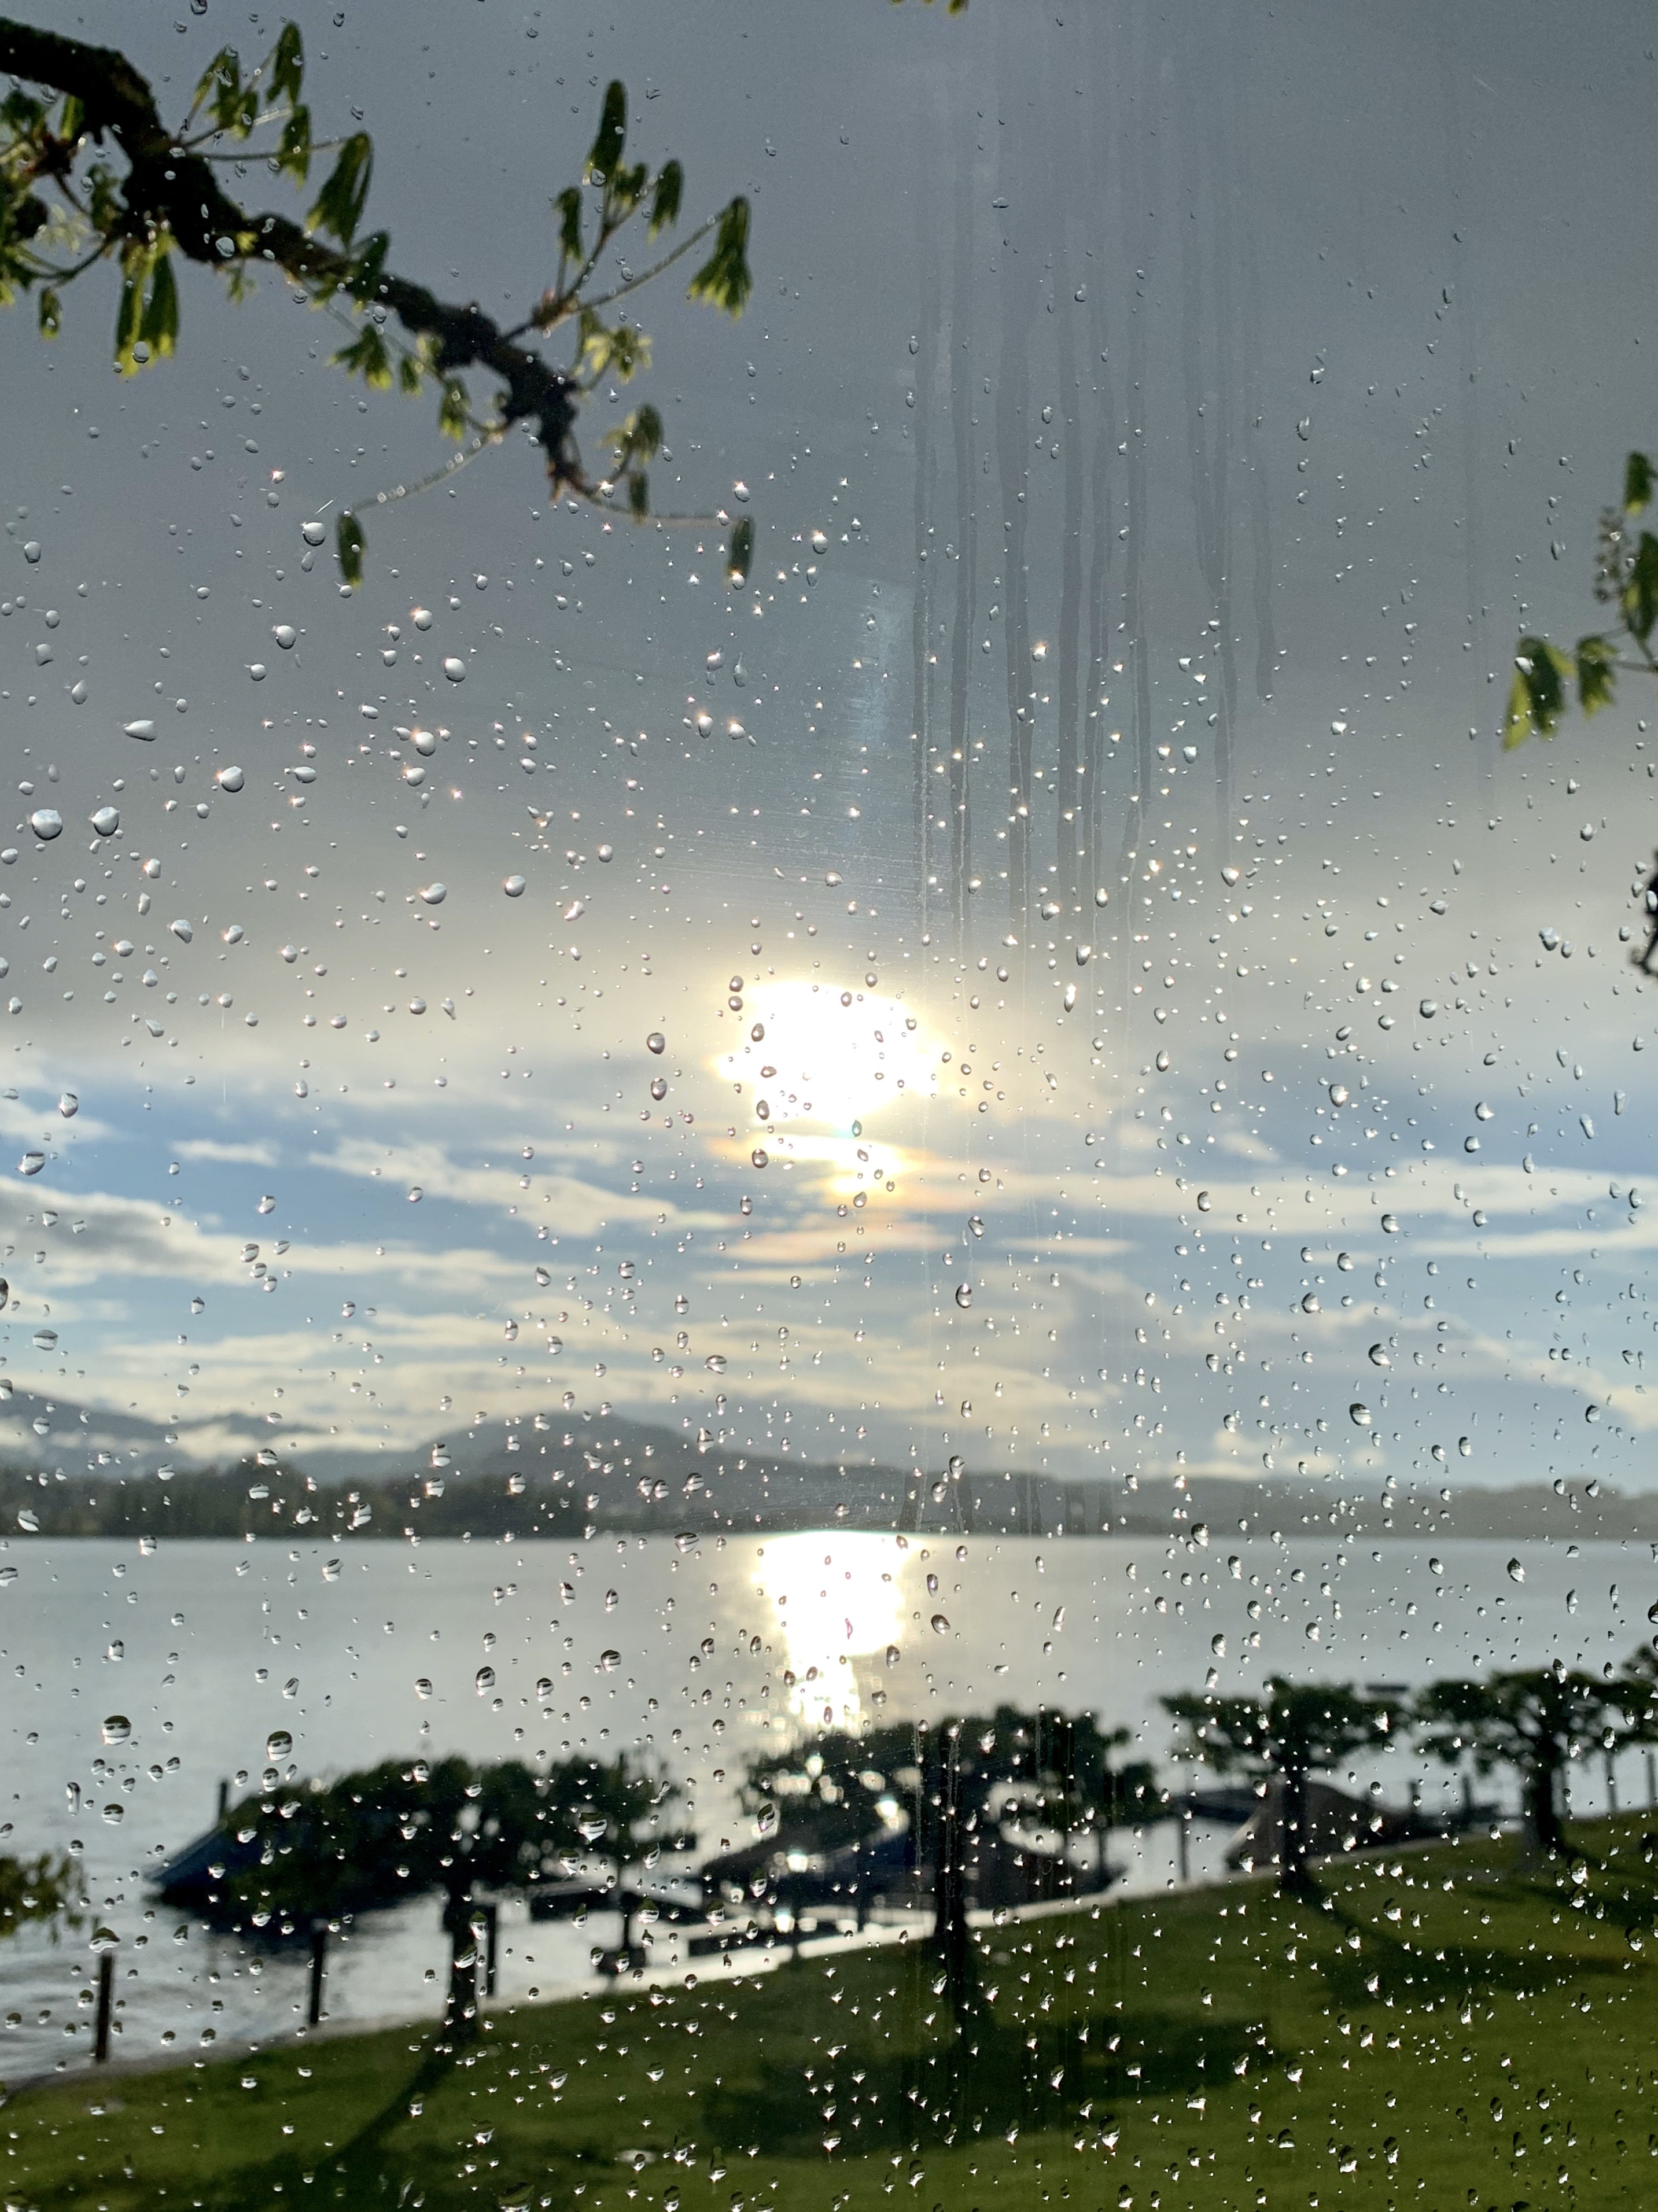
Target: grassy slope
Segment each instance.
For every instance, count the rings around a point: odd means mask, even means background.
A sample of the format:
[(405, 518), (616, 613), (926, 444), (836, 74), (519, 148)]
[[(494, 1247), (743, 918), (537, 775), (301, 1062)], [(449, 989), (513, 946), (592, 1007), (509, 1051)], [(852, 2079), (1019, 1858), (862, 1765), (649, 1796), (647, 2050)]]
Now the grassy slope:
[(993, 2002), (957, 2057), (921, 1946), (806, 1960), (747, 1983), (714, 1969), (691, 1990), (621, 1990), (580, 2002), (502, 2014), (458, 2064), (433, 2055), (430, 2037), (404, 2030), (283, 2048), (252, 2060), (50, 2085), (15, 2099), (0, 2130), (0, 2194), (9, 2206), (267, 2208), (303, 2203), (521, 2207), (847, 2212), (893, 2201), (944, 2209), (1066, 2203), (1215, 2212), (1231, 2207), (1631, 2207), (1658, 2203), (1655, 1943), (1658, 1870), (1645, 1863), (1637, 1820), (1583, 1828), (1597, 1861), (1579, 1888), (1551, 1868), (1527, 1875), (1506, 1842), (1436, 1847), (1327, 1870), (1322, 1904), (1288, 1905), (1259, 1882), (1046, 1918), (989, 1933), (982, 1978)]

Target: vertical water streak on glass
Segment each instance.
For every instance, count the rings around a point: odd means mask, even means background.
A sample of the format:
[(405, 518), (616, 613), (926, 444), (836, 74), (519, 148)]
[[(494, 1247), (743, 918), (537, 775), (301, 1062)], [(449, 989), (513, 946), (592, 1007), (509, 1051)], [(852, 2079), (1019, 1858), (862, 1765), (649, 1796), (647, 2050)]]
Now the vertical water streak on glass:
[[(1109, 604), (1114, 507), (1110, 457), (1119, 423), (1110, 370), (1105, 301), (1106, 270), (1091, 260), (1087, 319), (1094, 429), (1089, 485), (1091, 541), (1088, 579), (1088, 675), (1084, 690), (1083, 835), (1094, 885), (1105, 886), (1105, 775), (1108, 756), (1107, 699), (1113, 690), (1110, 666), (1112, 629)], [(1106, 156), (1114, 123), (1106, 89), (1109, 59), (1103, 48), (1102, 14), (1092, 12), (1084, 19), (1088, 96), (1084, 104), (1085, 203), (1090, 211), (1104, 208), (1107, 192)]]
[(1145, 572), (1149, 521), (1149, 492), (1145, 431), (1148, 297), (1156, 231), (1155, 204), (1162, 140), (1148, 112), (1158, 83), (1145, 6), (1136, 8), (1123, 76), (1135, 94), (1121, 116), (1119, 190), (1126, 231), (1124, 243), (1134, 286), (1127, 332), (1127, 529), (1122, 650), (1133, 711), (1133, 782), (1123, 811), (1120, 874), (1131, 884), (1144, 810), (1151, 805), (1154, 774), (1150, 656), (1146, 634)]
[[(1236, 679), (1232, 603), (1232, 417), (1236, 401), (1233, 359), (1233, 202), (1230, 179), (1230, 78), (1242, 58), (1218, 15), (1206, 21), (1202, 45), (1208, 58), (1222, 64), (1207, 79), (1209, 99), (1196, 67), (1180, 70), (1180, 163), (1193, 201), (1181, 228), (1181, 359), (1198, 567), (1205, 586), (1207, 620), (1204, 652), (1215, 651), (1221, 680), (1210, 702), (1218, 845), (1224, 850), (1230, 836)], [(1187, 716), (1203, 703), (1200, 696), (1186, 706)]]
[[(1082, 538), (1085, 473), (1082, 428), (1083, 400), (1076, 360), (1074, 292), (1078, 271), (1070, 264), (1067, 176), (1073, 169), (1074, 139), (1054, 127), (1049, 134), (1054, 264), (1052, 280), (1058, 374), (1057, 429), (1063, 481), (1060, 600), (1057, 636), (1056, 857), (1059, 892), (1070, 909), (1082, 896), (1079, 857), (1088, 850), (1086, 777), (1079, 776), (1082, 679)], [(1068, 113), (1064, 82), (1057, 65), (1050, 74), (1048, 112), (1056, 118)], [(1076, 934), (1082, 940), (1087, 931), (1079, 924)]]
[[(1273, 560), (1268, 478), (1261, 429), (1264, 410), (1261, 390), (1260, 282), (1247, 135), (1239, 139), (1236, 150), (1239, 200), (1237, 255), (1241, 282), (1238, 341), (1243, 460), (1248, 488), (1252, 605), (1255, 631), (1255, 691), (1260, 701), (1272, 698), (1278, 657), (1273, 608)], [(1229, 824), (1227, 842), (1235, 832)]]
[[(1015, 929), (1022, 931), (1030, 893), (1035, 690), (1029, 626), (1027, 546), (1029, 516), (1029, 343), (1041, 274), (1035, 248), (1042, 229), (1033, 202), (1036, 190), (1035, 162), (1021, 170), (1016, 161), (1023, 140), (1011, 127), (1001, 134), (997, 197), (1007, 204), (999, 216), (1000, 345), (995, 409), (997, 467), (1002, 507), (1001, 568), (1005, 666), (1008, 714), (1008, 908)], [(1002, 100), (1010, 109), (1020, 106), (1016, 89), (1024, 79), (1025, 34), (1011, 15), (1005, 22), (1000, 66)]]
[(935, 830), (948, 828), (943, 817), (935, 821), (931, 801), (937, 756), (932, 719), (936, 659), (933, 637), (933, 507), (937, 474), (935, 416), (942, 316), (938, 249), (938, 196), (933, 185), (941, 139), (932, 101), (924, 101), (917, 134), (916, 211), (919, 295), (914, 361), (914, 569), (911, 631), (913, 665), (914, 829), (918, 904), (923, 929), (928, 925), (939, 864), (948, 864), (948, 840), (935, 837)]
[(969, 766), (968, 710), (976, 608), (977, 525), (972, 451), (973, 210), (974, 148), (970, 130), (961, 133), (957, 175), (951, 313), (949, 331), (950, 392), (957, 505), (956, 586), (951, 640), (949, 787), (950, 799), (950, 891), (952, 916), (959, 939), (964, 929), (971, 844)]
[[(1465, 64), (1453, 45), (1449, 27), (1442, 17), (1437, 26), (1436, 47), (1443, 98), (1448, 190), (1455, 220), (1452, 231), (1454, 279), (1447, 305), (1458, 329), (1458, 428), (1463, 486), (1461, 525), (1466, 635), (1472, 641), (1473, 655), (1485, 665), (1486, 611), (1481, 600), (1479, 577), (1479, 551), (1482, 520), (1479, 467), (1481, 431), (1475, 303), (1467, 240), (1472, 220), (1473, 171), (1468, 160), (1468, 125), (1462, 97)], [(1487, 716), (1476, 759), (1481, 780), (1495, 768), (1501, 756), (1497, 718)]]

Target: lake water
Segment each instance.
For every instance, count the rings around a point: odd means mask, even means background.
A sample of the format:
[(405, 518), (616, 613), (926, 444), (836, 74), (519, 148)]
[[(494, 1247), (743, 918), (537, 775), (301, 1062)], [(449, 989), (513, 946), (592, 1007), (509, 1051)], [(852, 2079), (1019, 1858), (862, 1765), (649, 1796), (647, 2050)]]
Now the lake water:
[[(904, 1538), (858, 1532), (720, 1540), (598, 1539), (583, 1545), (175, 1543), (144, 1555), (134, 1541), (13, 1540), (0, 1553), (5, 1762), (0, 1850), (77, 1850), (99, 1921), (117, 1932), (122, 2058), (288, 2031), (302, 2015), (304, 1961), (259, 1954), (155, 1908), (145, 1884), (158, 1864), (211, 1823), (220, 1782), (256, 1786), (276, 1731), (292, 1735), (282, 1775), (329, 1773), (397, 1755), (550, 1758), (625, 1747), (658, 1755), (687, 1790), (689, 1818), (706, 1849), (749, 1835), (735, 1802), (744, 1759), (780, 1730), (873, 1716), (904, 1718), (1042, 1701), (1137, 1729), (1172, 1781), (1160, 1693), (1256, 1684), (1269, 1672), (1392, 1685), (1514, 1664), (1619, 1665), (1645, 1637), (1656, 1576), (1649, 1545), (1242, 1540)], [(85, 1928), (54, 1946), (36, 1930), (0, 1947), (0, 2075), (9, 2081), (88, 2060), (94, 1966)], [(428, 2016), (440, 2010), (445, 1956), (435, 1902), (367, 1922), (331, 1958), (327, 2008), (335, 2020)], [(578, 1986), (605, 1924), (537, 1923), (502, 1913), (501, 1997)], [(1169, 1826), (1114, 1844), (1133, 1887), (1162, 1885), (1174, 1871)], [(1456, 1784), (1396, 1749), (1359, 1775), (1400, 1801), (1420, 1776), (1428, 1803)], [(1587, 1813), (1606, 1802), (1600, 1761), (1574, 1777), (1573, 1805)], [(1623, 1803), (1645, 1802), (1646, 1770), (1631, 1754), (1619, 1775)], [(1193, 1874), (1218, 1868), (1223, 1834), (1199, 1836)]]

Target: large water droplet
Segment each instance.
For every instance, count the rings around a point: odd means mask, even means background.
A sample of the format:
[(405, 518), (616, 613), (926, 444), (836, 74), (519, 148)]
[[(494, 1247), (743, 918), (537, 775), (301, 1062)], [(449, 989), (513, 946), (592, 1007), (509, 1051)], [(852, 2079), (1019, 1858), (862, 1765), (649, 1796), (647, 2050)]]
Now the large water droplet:
[(296, 642), (297, 632), (291, 624), (282, 623), (273, 627), (273, 635), (279, 647), (284, 650), (291, 650)]
[(30, 826), (36, 836), (45, 842), (53, 840), (61, 834), (64, 826), (61, 813), (52, 808), (41, 808), (34, 811), (29, 817)]
[(1356, 1401), (1350, 1405), (1350, 1416), (1355, 1425), (1365, 1428), (1370, 1428), (1374, 1425), (1370, 1409), (1362, 1401)]
[(455, 656), (448, 656), (442, 662), (442, 671), (446, 679), (454, 684), (459, 684), (465, 681), (467, 671), (464, 660)]
[(814, 553), (821, 556), (828, 551), (829, 541), (827, 535), (820, 530), (813, 532), (811, 538), (811, 548)]
[(704, 1364), (708, 1371), (716, 1375), (723, 1375), (726, 1370), (728, 1363), (726, 1356), (715, 1353), (706, 1356)]
[(103, 1742), (108, 1745), (124, 1743), (130, 1740), (131, 1734), (131, 1723), (126, 1716), (118, 1713), (107, 1716), (102, 1723), (100, 1732)]
[(185, 918), (177, 918), (168, 925), (170, 933), (185, 944), (191, 943), (193, 937), (192, 924)]
[(61, 1094), (58, 1104), (58, 1109), (61, 1116), (65, 1119), (73, 1118), (78, 1112), (79, 1101), (76, 1093), (66, 1091)]
[(1516, 1583), (1522, 1583), (1525, 1579), (1525, 1568), (1518, 1558), (1512, 1558), (1508, 1563), (1506, 1571), (1509, 1579)]
[(325, 525), (318, 520), (309, 520), (301, 525), (301, 536), (307, 544), (318, 547), (325, 542), (326, 535)]
[[(28, 1151), (22, 1155), (19, 1163), (19, 1172), (27, 1176), (37, 1175), (42, 1170), (46, 1163), (46, 1154), (39, 1151)], [(36, 1340), (38, 1345), (40, 1341), (40, 1338), (38, 1334)], [(55, 1343), (55, 1335), (50, 1340)]]
[(646, 1041), (647, 1050), (659, 1056), (665, 1051), (665, 1037), (660, 1031), (653, 1031), (647, 1035)]
[(934, 1632), (940, 1635), (947, 1634), (950, 1631), (950, 1625), (946, 1616), (940, 1612), (932, 1616), (930, 1624)]
[(124, 734), (137, 740), (153, 743), (156, 735), (156, 726), (153, 720), (140, 719), (131, 721), (124, 726)]
[(964, 1281), (957, 1285), (955, 1293), (955, 1300), (958, 1307), (965, 1310), (971, 1307), (973, 1297), (973, 1288), (970, 1283)]
[(502, 888), (506, 896), (512, 898), (517, 898), (522, 896), (526, 887), (526, 879), (522, 874), (509, 874), (503, 880)]
[(440, 882), (435, 882), (419, 890), (418, 896), (423, 903), (432, 906), (440, 905), (446, 897), (446, 886)]
[(1379, 1368), (1386, 1369), (1391, 1366), (1390, 1355), (1382, 1343), (1376, 1343), (1370, 1347), (1369, 1357), (1373, 1364)]
[(246, 779), (243, 769), (238, 764), (228, 764), (217, 772), (216, 779), (219, 787), (226, 793), (235, 793), (243, 789)]
[(88, 819), (97, 836), (106, 837), (114, 835), (120, 826), (120, 817), (118, 811), (113, 805), (105, 805), (95, 811)]
[(496, 1680), (495, 1669), (487, 1664), (478, 1668), (475, 1676), (475, 1688), (477, 1694), (483, 1695), (494, 1687)]
[(277, 1729), (270, 1732), (267, 1738), (265, 1751), (266, 1760), (273, 1763), (288, 1758), (293, 1751), (293, 1737), (288, 1730)]
[(598, 1662), (600, 1669), (606, 1672), (617, 1671), (622, 1662), (620, 1652), (614, 1650), (607, 1650), (600, 1653)]

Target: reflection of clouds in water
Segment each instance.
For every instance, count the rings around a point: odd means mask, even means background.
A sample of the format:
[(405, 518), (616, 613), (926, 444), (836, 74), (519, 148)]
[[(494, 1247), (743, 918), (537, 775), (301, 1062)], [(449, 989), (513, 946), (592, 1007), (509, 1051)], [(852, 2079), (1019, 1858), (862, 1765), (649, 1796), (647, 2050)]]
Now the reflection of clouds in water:
[(870, 1671), (856, 1662), (883, 1656), (889, 1645), (898, 1643), (904, 1613), (900, 1579), (903, 1563), (895, 1538), (883, 1534), (850, 1532), (831, 1535), (811, 1532), (772, 1538), (756, 1553), (753, 1571), (756, 1591), (774, 1611), (785, 1668), (795, 1679), (787, 1693), (791, 1711), (812, 1724), (854, 1726), (868, 1717), (866, 1692), (860, 1685)]

